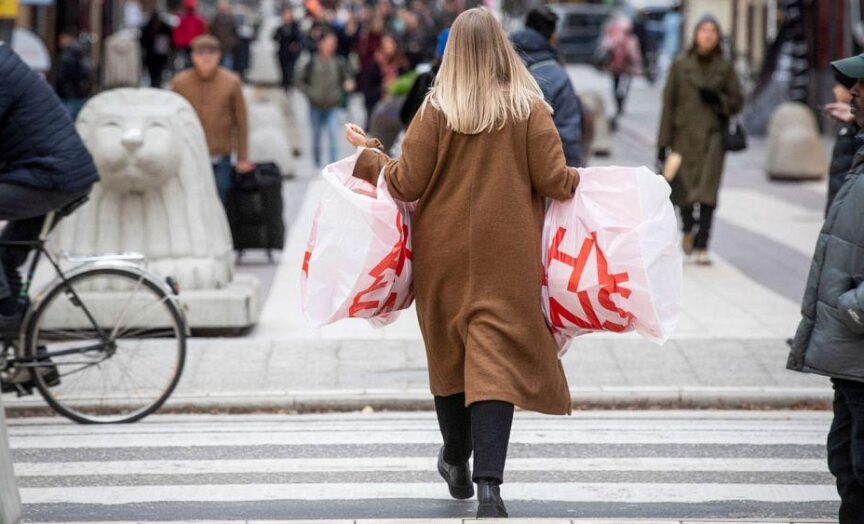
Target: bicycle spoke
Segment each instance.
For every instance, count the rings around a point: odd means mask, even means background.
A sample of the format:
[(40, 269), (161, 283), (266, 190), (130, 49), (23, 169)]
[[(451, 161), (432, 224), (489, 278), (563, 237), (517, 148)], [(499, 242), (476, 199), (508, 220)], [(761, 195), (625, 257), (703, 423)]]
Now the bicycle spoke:
[(50, 329), (39, 332), (41, 337), (51, 339), (51, 335), (56, 334), (62, 334), (67, 338), (59, 338), (53, 340), (62, 340), (66, 339), (71, 338), (78, 340), (83, 340), (93, 338), (92, 333), (85, 332), (79, 331), (73, 331), (57, 329)]
[(129, 296), (113, 329), (111, 333), (111, 339), (116, 338), (117, 332), (120, 328), (120, 324), (125, 317), (130, 305), (131, 305), (135, 296), (140, 288), (142, 284), (144, 279), (144, 274), (139, 279), (133, 292)]
[(176, 332), (170, 328), (166, 328), (155, 331), (151, 331), (150, 328), (139, 328), (135, 330), (122, 333), (122, 339), (133, 339), (142, 334), (146, 334), (147, 338), (160, 338), (172, 335), (176, 335)]
[[(136, 319), (143, 317), (145, 313), (148, 314), (152, 311), (157, 307), (164, 304), (166, 301), (170, 300), (170, 297), (166, 295), (156, 302), (148, 306), (134, 318)], [(123, 331), (114, 336), (118, 338), (123, 335)], [(133, 328), (131, 327), (136, 325), (130, 321), (130, 326), (127, 330)]]

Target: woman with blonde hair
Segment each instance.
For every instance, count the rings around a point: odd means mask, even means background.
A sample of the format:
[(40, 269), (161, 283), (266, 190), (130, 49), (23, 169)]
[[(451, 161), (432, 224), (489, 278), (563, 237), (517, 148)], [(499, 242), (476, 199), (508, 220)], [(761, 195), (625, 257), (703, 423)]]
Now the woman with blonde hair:
[[(358, 126), (349, 123), (345, 134), (351, 145), (371, 147), (360, 154), (353, 175), (374, 183), (381, 172), (394, 198), (418, 202), (413, 219), (413, 257), (417, 312), (426, 348), (431, 389), (444, 442), (438, 456), (438, 468), (454, 498), (471, 498), (478, 483), (478, 517), (507, 517), (500, 493), (514, 407), (550, 414), (570, 414), (569, 390), (556, 346), (541, 309), (541, 240), (545, 199), (570, 199), (580, 179), (576, 168), (567, 168), (561, 142), (542, 92), (511, 45), (500, 24), (488, 10), (476, 7), (461, 14), (452, 26), (438, 75), (419, 112), (409, 126), (399, 159), (391, 159), (376, 149)], [(473, 477), (468, 464), (473, 449)]]

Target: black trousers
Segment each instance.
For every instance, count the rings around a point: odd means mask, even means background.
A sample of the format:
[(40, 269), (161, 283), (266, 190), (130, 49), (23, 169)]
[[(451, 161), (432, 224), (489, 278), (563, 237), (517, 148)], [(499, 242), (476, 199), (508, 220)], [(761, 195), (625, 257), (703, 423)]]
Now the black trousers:
[(841, 502), (839, 513), (839, 524), (859, 524), (864, 522), (864, 383), (839, 379), (832, 379), (836, 396), (833, 403), (834, 419), (827, 440), (828, 461), (829, 469), (836, 479), (836, 483)]
[(476, 482), (481, 479), (489, 479), (499, 484), (503, 482), (503, 475), (512, 424), (514, 408), (513, 404), (501, 401), (477, 401), (466, 408), (464, 392), (453, 395), (435, 397), (435, 404), (439, 425), (444, 441), (444, 461), (452, 465), (460, 465), (468, 461), (473, 451), (474, 457), (472, 478)]
[(616, 102), (616, 116), (623, 114), (627, 96), (628, 96), (632, 80), (631, 76), (628, 74), (621, 74), (619, 75), (613, 75), (612, 79), (613, 83), (613, 95)]
[(694, 249), (705, 249), (708, 247), (713, 221), (713, 217), (716, 207), (705, 204), (698, 204), (698, 218), (696, 214), (696, 205), (682, 206), (680, 209), (682, 217), (683, 227), (683, 233), (690, 233), (694, 228), (698, 226), (694, 242)]
[[(37, 239), (41, 231), (46, 213), (60, 208), (89, 193), (90, 189), (74, 192), (65, 192), (45, 191), (14, 184), (0, 183), (0, 221), (8, 221), (0, 236), (3, 241), (29, 241)], [(3, 268), (0, 272), (0, 299), (16, 298), (22, 287), (22, 279), (18, 269), (27, 259), (31, 248), (17, 247), (0, 247), (0, 264)]]

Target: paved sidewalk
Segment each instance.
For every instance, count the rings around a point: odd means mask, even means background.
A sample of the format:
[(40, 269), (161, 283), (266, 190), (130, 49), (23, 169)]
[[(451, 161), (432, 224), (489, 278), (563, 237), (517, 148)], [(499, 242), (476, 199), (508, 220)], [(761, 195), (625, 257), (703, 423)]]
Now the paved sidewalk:
[[(793, 335), (799, 319), (799, 303), (822, 217), (825, 183), (778, 184), (767, 181), (763, 172), (765, 141), (754, 137), (746, 153), (730, 155), (717, 218), (714, 267), (685, 266), (684, 311), (673, 339), (662, 349), (633, 335), (594, 334), (578, 340), (563, 360), (576, 405), (657, 404), (663, 406), (792, 406), (804, 403), (824, 405), (832, 395), (826, 378), (786, 371), (787, 339)], [(424, 409), (431, 407), (422, 341), (414, 310), (406, 311), (396, 323), (379, 330), (360, 320), (348, 320), (316, 330), (306, 320), (300, 308), (300, 269), (311, 223), (323, 183), (306, 157), (301, 164), (298, 180), (285, 186), (290, 229), (279, 267), (241, 266), (241, 271), (255, 271), (268, 285), (260, 322), (247, 337), (190, 340), (188, 367), (169, 405), (178, 408), (270, 408), (296, 410), (373, 408)], [(594, 159), (591, 164), (648, 165), (652, 164), (661, 86), (650, 86), (641, 80), (635, 82), (627, 114), (621, 119), (611, 158)], [(578, 90), (598, 90), (608, 96), (608, 79), (587, 68), (573, 68), (572, 74)], [(6, 398), (8, 409), (42, 405), (41, 398)], [(298, 96), (298, 115), (307, 115)], [(341, 154), (349, 154), (349, 147), (340, 141)]]
[[(253, 411), (258, 409), (300, 411), (372, 409), (402, 410), (433, 409), (421, 339), (334, 339), (191, 339), (187, 366), (177, 389), (166, 408)], [(672, 340), (662, 348), (633, 336), (605, 337), (595, 336), (576, 343), (562, 361), (569, 380), (574, 407), (658, 406), (663, 407), (764, 407), (827, 406), (832, 396), (825, 378), (785, 371), (786, 344), (778, 339), (689, 338)], [(4, 400), (9, 415), (44, 406), (39, 395), (19, 399), (8, 395)]]

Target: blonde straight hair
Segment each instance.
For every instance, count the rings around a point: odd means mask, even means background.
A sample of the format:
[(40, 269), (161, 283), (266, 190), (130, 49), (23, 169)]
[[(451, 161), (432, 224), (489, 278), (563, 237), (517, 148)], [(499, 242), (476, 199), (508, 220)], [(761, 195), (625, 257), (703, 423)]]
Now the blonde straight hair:
[(477, 134), (502, 128), (509, 121), (520, 121), (528, 118), (534, 106), (539, 102), (543, 102), (546, 109), (551, 113), (552, 109), (544, 100), (543, 92), (516, 52), (500, 24), (491, 12), (484, 8), (472, 8), (458, 16), (451, 27), (442, 62), (432, 88), (424, 103), (424, 110), (427, 102), (442, 112), (450, 129), (462, 134)]

